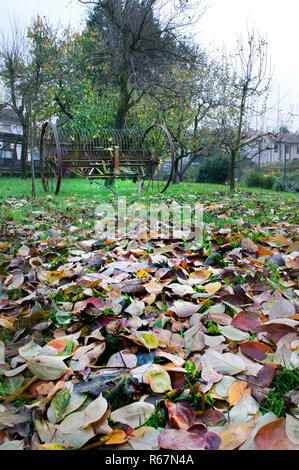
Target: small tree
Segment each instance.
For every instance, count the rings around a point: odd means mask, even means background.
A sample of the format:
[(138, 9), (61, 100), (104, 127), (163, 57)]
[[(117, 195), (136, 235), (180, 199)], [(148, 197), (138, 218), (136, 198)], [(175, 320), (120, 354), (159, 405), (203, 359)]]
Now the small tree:
[[(270, 134), (268, 132), (258, 131), (252, 133), (250, 130), (252, 119), (265, 113), (267, 96), (270, 88), (271, 78), (271, 71), (269, 70), (267, 56), (267, 44), (264, 38), (260, 37), (256, 37), (254, 33), (249, 33), (247, 42), (245, 45), (239, 39), (236, 55), (236, 63), (233, 69), (232, 80), (231, 93), (227, 94), (225, 89), (222, 93), (227, 96), (227, 100), (224, 106), (220, 110), (219, 114), (215, 123), (218, 140), (221, 146), (230, 156), (229, 182), (231, 191), (235, 190), (235, 170), (238, 158), (241, 154), (243, 155), (249, 150), (250, 159), (254, 157), (254, 153), (253, 149), (260, 144), (258, 151), (262, 151), (268, 148), (264, 138)], [(264, 104), (260, 107), (260, 99), (264, 97)]]
[(21, 159), (22, 176), (26, 177), (31, 122), (33, 119), (33, 106), (37, 105), (42, 96), (47, 83), (49, 79), (49, 65), (53, 59), (53, 53), (55, 49), (55, 33), (47, 23), (39, 17), (33, 21), (32, 27), (27, 32), (20, 29), (16, 23), (13, 24), (9, 35), (2, 34), (0, 45), (0, 75), (8, 92), (8, 99), (5, 104), (11, 108), (19, 118), (23, 131), (23, 137)]

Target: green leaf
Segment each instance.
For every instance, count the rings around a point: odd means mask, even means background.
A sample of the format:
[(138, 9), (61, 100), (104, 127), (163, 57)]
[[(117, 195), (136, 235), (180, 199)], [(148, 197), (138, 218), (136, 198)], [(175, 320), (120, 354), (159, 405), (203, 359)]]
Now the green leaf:
[(60, 421), (70, 401), (71, 397), (71, 395), (67, 387), (64, 387), (64, 389), (58, 392), (54, 397), (51, 402), (51, 404), (48, 410), (47, 414), (49, 421), (53, 424), (54, 424)]
[(153, 349), (157, 349), (159, 345), (159, 343), (158, 339), (154, 336), (148, 333), (144, 333), (140, 335), (138, 335), (138, 339), (146, 348), (150, 350)]
[(172, 390), (171, 382), (169, 374), (161, 367), (157, 366), (154, 366), (152, 370), (147, 374), (151, 388), (154, 393), (163, 393), (167, 391)]

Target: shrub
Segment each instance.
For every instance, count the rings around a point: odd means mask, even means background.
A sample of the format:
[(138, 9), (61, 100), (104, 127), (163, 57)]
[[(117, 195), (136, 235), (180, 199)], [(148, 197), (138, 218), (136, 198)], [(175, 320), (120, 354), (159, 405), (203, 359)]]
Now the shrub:
[(262, 186), (263, 188), (268, 189), (273, 189), (276, 182), (276, 180), (275, 176), (269, 175), (263, 175)]
[(273, 189), (274, 186), (276, 182), (276, 178), (272, 175), (264, 175), (256, 171), (253, 170), (248, 172), (245, 176), (245, 185), (248, 187), (258, 187), (266, 189)]
[(197, 182), (207, 183), (224, 184), (227, 180), (229, 169), (229, 158), (227, 154), (218, 153), (211, 157), (207, 157), (199, 166), (197, 178)]
[(292, 192), (299, 192), (299, 185), (291, 182), (289, 181), (283, 182), (285, 181), (277, 181), (274, 187), (275, 191)]
[(252, 170), (245, 175), (245, 185), (248, 187), (262, 187), (262, 182), (263, 178), (262, 174), (256, 171)]

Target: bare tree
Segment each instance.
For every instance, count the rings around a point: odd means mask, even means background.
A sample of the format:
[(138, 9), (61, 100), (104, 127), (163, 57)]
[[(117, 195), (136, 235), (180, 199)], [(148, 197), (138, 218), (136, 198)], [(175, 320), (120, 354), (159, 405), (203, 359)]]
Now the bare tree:
[(22, 31), (14, 21), (11, 27), (10, 35), (6, 36), (2, 33), (0, 46), (1, 56), (0, 76), (4, 82), (5, 86), (9, 93), (9, 98), (5, 103), (5, 105), (11, 107), (18, 117), (23, 130), (23, 138), (21, 158), (22, 170), (22, 175), (26, 176), (26, 166), (28, 149), (29, 127), (29, 114), (25, 94), (20, 92), (21, 83), (24, 78), (26, 66), (25, 67), (27, 53), (26, 44), (26, 36), (25, 31)]
[[(235, 56), (236, 62), (233, 68), (232, 79), (232, 87), (233, 93), (229, 95), (227, 101), (220, 111), (216, 123), (216, 127), (217, 137), (223, 149), (225, 149), (230, 156), (230, 164), (229, 179), (231, 192), (235, 190), (235, 170), (239, 155), (243, 155), (249, 150), (248, 156), (254, 157), (254, 148), (260, 147), (258, 151), (262, 150), (266, 150), (265, 139), (270, 133), (261, 130), (253, 133), (249, 131), (253, 121), (257, 115), (262, 116), (266, 110), (266, 101), (272, 78), (272, 73), (268, 63), (267, 50), (267, 41), (253, 32), (248, 34), (247, 42), (243, 42), (241, 37), (237, 43), (237, 51)], [(262, 97), (264, 101), (261, 107), (260, 103)]]
[(30, 129), (33, 116), (33, 105), (39, 101), (49, 78), (49, 64), (52, 62), (55, 33), (45, 20), (38, 17), (33, 22), (31, 27), (27, 31), (20, 28), (16, 21), (13, 22), (9, 33), (6, 35), (2, 33), (0, 40), (0, 76), (8, 92), (8, 98), (5, 104), (11, 108), (19, 118), (23, 131), (23, 137), (21, 157), (22, 177), (26, 176), (28, 153), (30, 142)]

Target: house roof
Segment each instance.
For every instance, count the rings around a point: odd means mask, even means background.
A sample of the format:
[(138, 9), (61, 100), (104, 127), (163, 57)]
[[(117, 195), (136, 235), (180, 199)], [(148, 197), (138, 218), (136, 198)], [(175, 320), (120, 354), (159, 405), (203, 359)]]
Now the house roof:
[(4, 104), (0, 104), (0, 123), (2, 123), (5, 125), (13, 125), (20, 126), (21, 124), (19, 119), (17, 115), (12, 109), (8, 107)]
[[(299, 144), (299, 136), (296, 134), (291, 133), (285, 134), (284, 135), (280, 137), (279, 135), (274, 135), (270, 132), (269, 131), (268, 138), (275, 142), (280, 143), (278, 142), (289, 144)], [(250, 139), (254, 137), (259, 135), (259, 132), (251, 129), (250, 129), (245, 132), (242, 138), (246, 139)], [(266, 138), (266, 133), (265, 136)]]
[(297, 135), (293, 134), (288, 134), (290, 135), (284, 136), (280, 139), (279, 140), (284, 143), (290, 143), (299, 144), (299, 137)]

